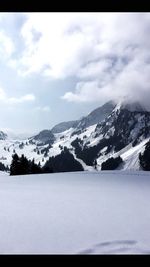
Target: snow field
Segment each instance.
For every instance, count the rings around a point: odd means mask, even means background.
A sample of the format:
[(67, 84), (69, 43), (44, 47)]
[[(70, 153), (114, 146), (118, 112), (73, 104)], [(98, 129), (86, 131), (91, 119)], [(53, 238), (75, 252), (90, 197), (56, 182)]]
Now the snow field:
[(147, 172), (111, 171), (113, 172), (105, 171), (101, 172), (86, 172), (64, 173), (36, 175), (14, 176), (10, 176), (0, 173), (0, 254), (14, 254), (18, 253), (37, 254), (96, 254), (117, 254), (122, 253), (132, 254), (150, 253), (150, 211), (149, 207), (150, 199), (150, 174)]

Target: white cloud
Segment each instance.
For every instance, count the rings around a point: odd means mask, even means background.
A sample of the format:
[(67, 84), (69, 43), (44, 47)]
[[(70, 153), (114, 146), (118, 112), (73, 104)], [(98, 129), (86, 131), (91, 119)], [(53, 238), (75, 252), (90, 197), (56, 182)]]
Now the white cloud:
[(149, 72), (150, 60), (149, 52), (150, 40), (148, 37), (150, 33), (150, 13), (43, 13), (31, 13), (26, 15), (27, 19), (22, 28), (21, 35), (24, 41), (25, 48), (17, 61), (14, 58), (10, 63), (13, 67), (18, 69), (18, 73), (22, 75), (26, 75), (34, 73), (39, 73), (54, 79), (67, 78), (74, 75), (78, 80), (76, 87), (64, 94), (63, 99), (74, 102), (85, 102), (100, 101), (123, 96), (127, 94), (131, 97), (135, 96), (141, 99), (145, 99), (143, 93), (144, 91), (146, 96), (150, 96), (149, 84), (150, 84)]
[(112, 64), (112, 61), (109, 59), (101, 59), (103, 60), (99, 61), (90, 62), (83, 67), (79, 70), (78, 77), (82, 79), (87, 78), (96, 78), (100, 75), (98, 74), (104, 75), (106, 71), (110, 68), (111, 68)]
[(43, 107), (43, 109), (44, 112), (49, 112), (50, 110), (51, 109), (47, 106)]
[[(26, 48), (24, 51), (22, 56), (18, 62), (19, 73), (24, 75), (36, 72), (40, 72), (48, 76), (55, 78), (64, 78), (76, 74), (81, 66), (90, 60), (97, 57), (97, 53), (98, 51), (97, 46), (99, 38), (100, 39), (99, 35), (102, 25), (100, 25), (103, 15), (83, 13), (49, 13), (41, 14), (37, 13), (33, 14), (32, 13), (27, 15), (27, 21), (24, 25), (22, 29), (21, 34), (24, 40)], [(34, 37), (34, 31), (41, 33), (41, 36), (36, 42)]]
[(7, 99), (7, 102), (11, 104), (14, 104), (27, 102), (31, 102), (35, 100), (35, 96), (32, 94), (28, 94), (26, 95), (25, 95), (21, 97), (17, 98), (18, 97), (12, 97)]
[(7, 36), (5, 32), (4, 34), (4, 31), (0, 31), (0, 53), (1, 57), (8, 58), (11, 56), (15, 49), (13, 42), (10, 37)]
[(42, 106), (37, 106), (37, 108), (36, 106), (34, 110), (40, 112), (50, 112), (50, 107), (48, 106), (40, 107)]
[(99, 95), (98, 82), (96, 81), (91, 81), (89, 82), (81, 82), (77, 84), (75, 93), (69, 92), (66, 93), (62, 98), (70, 102), (90, 102), (96, 98), (97, 96), (99, 99)]
[(6, 95), (3, 89), (1, 87), (0, 90), (0, 100), (5, 100), (6, 99)]
[(1, 101), (8, 104), (16, 104), (20, 103), (29, 102), (35, 101), (35, 96), (33, 94), (29, 94), (19, 97), (8, 97), (4, 90), (1, 87), (0, 90), (0, 101)]
[(107, 73), (105, 76), (105, 80), (97, 79), (97, 80), (82, 82), (77, 83), (75, 90), (75, 92), (67, 92), (62, 98), (70, 102), (94, 102), (99, 101), (104, 102), (111, 99), (115, 99), (116, 100), (123, 97), (128, 96), (129, 99), (139, 100), (149, 106), (150, 88), (150, 64), (145, 64), (145, 60), (141, 58), (141, 60), (137, 59), (127, 65), (119, 72), (116, 71), (115, 68), (111, 71), (114, 73)]

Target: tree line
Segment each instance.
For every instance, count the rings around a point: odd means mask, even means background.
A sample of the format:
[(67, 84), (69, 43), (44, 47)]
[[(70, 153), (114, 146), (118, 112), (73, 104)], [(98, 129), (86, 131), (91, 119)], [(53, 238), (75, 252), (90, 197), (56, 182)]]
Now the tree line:
[(121, 163), (123, 163), (123, 161), (121, 157), (119, 156), (115, 158), (112, 157), (103, 162), (101, 166), (101, 170), (114, 170), (118, 168)]
[(53, 172), (51, 168), (47, 166), (41, 167), (40, 163), (38, 164), (35, 163), (34, 158), (33, 160), (29, 160), (23, 155), (20, 157), (19, 157), (16, 152), (12, 157), (12, 160), (10, 168), (10, 175), (17, 175), (34, 174), (47, 173), (51, 173)]
[[(16, 152), (13, 154), (10, 169), (4, 165), (4, 164), (0, 162), (0, 170), (4, 171), (8, 171), (10, 170), (10, 175), (14, 175), (35, 174), (45, 173), (60, 172), (81, 171), (84, 170), (81, 164), (74, 157), (67, 148), (68, 147), (64, 147), (60, 154), (55, 156), (49, 157), (49, 158), (46, 162), (42, 168), (40, 164), (36, 164), (34, 160), (29, 160), (23, 155), (19, 157)], [(140, 165), (143, 170), (150, 171), (150, 141), (145, 145), (145, 149), (143, 153), (139, 153), (139, 161)], [(123, 163), (123, 161), (121, 157), (120, 156), (115, 158), (112, 157), (103, 162), (101, 166), (101, 170), (112, 170), (117, 169), (119, 165)], [(92, 165), (96, 170), (97, 168), (97, 160), (95, 159)]]
[(23, 154), (20, 158), (17, 154), (18, 153), (13, 154), (10, 169), (10, 175), (15, 175), (34, 174), (46, 173), (59, 172), (63, 172), (78, 171), (82, 171), (84, 170), (82, 166), (78, 161), (74, 159), (73, 155), (71, 154), (67, 148), (63, 148), (65, 149), (61, 152), (61, 154), (49, 158), (46, 162), (42, 168), (40, 164), (36, 164), (33, 158), (33, 160), (28, 160)]
[(8, 164), (6, 167), (3, 163), (0, 162), (0, 171), (4, 171), (8, 172), (9, 170)]

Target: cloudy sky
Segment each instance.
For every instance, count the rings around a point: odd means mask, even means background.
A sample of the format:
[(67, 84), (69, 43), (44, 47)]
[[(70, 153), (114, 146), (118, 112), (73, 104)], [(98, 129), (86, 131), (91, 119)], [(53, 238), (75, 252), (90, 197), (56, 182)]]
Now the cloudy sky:
[(150, 13), (0, 13), (0, 110), (1, 118), (0, 129), (10, 129), (17, 132), (36, 132), (43, 129), (49, 129), (57, 123), (80, 118), (107, 101), (111, 99), (119, 100), (126, 95), (131, 99), (142, 101), (145, 105), (149, 106), (150, 92)]

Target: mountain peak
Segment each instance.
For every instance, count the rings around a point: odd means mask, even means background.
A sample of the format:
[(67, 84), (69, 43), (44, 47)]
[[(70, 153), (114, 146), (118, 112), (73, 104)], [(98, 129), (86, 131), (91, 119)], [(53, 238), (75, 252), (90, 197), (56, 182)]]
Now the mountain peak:
[(128, 101), (130, 102), (126, 101), (128, 100), (124, 100), (119, 102), (118, 103), (115, 108), (115, 110), (122, 109), (127, 109), (128, 111), (135, 112), (133, 111), (140, 112), (146, 112), (147, 110), (141, 103), (137, 101), (133, 102)]
[(85, 128), (98, 123), (105, 119), (113, 110), (115, 106), (115, 103), (112, 101), (108, 101), (110, 102), (107, 102), (101, 106), (95, 109), (86, 116), (81, 119), (78, 125), (78, 128)]

